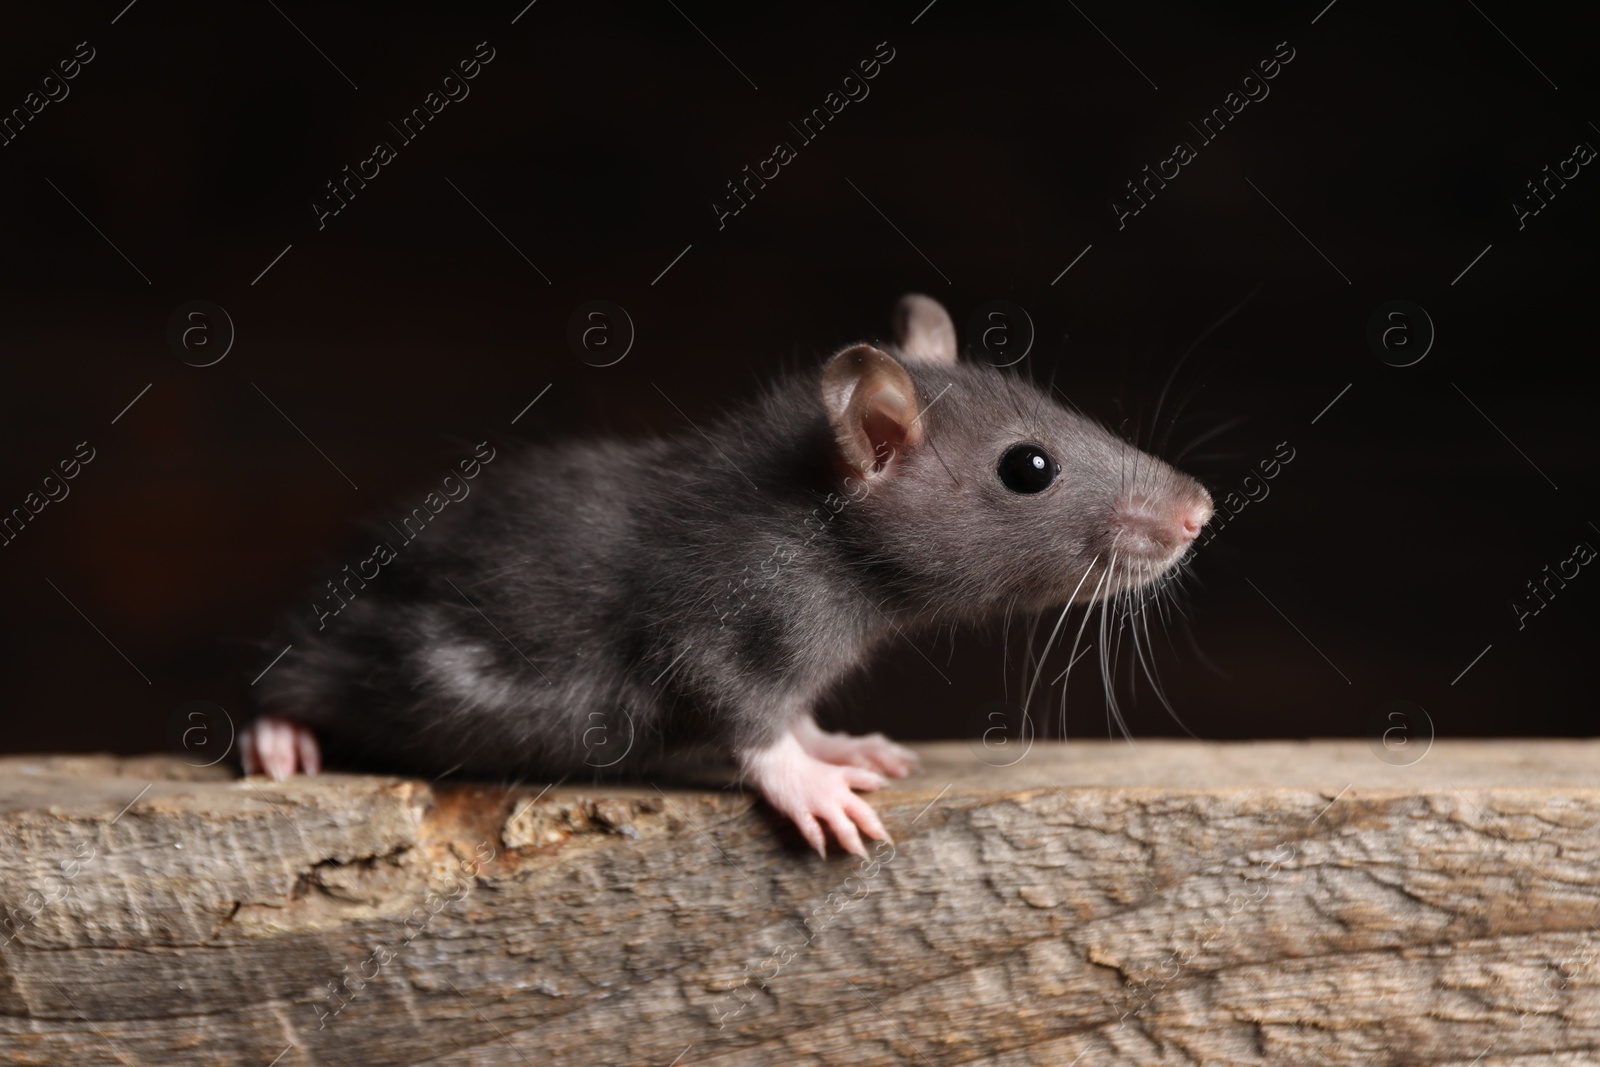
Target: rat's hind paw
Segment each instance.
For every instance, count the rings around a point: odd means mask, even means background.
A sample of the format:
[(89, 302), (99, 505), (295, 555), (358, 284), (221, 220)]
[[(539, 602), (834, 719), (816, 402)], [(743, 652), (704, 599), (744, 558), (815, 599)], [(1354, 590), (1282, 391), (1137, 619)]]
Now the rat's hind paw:
[(826, 763), (808, 754), (793, 734), (788, 734), (770, 748), (751, 755), (745, 762), (750, 778), (769, 803), (794, 823), (806, 842), (821, 855), (826, 857), (824, 823), (845, 850), (865, 859), (868, 855), (860, 834), (886, 841), (890, 838), (872, 807), (851, 790), (873, 790), (884, 784), (884, 778), (870, 769)]
[(263, 773), (277, 780), (287, 779), (298, 771), (308, 774), (320, 773), (321, 766), (320, 750), (314, 734), (305, 726), (286, 718), (275, 716), (262, 716), (250, 724), (241, 734), (241, 760), (245, 774)]
[(894, 777), (907, 777), (919, 764), (919, 757), (909, 749), (895, 743), (880, 733), (857, 737), (842, 733), (824, 732), (808, 716), (796, 722), (794, 734), (805, 752), (814, 758), (830, 764), (859, 767), (879, 771)]

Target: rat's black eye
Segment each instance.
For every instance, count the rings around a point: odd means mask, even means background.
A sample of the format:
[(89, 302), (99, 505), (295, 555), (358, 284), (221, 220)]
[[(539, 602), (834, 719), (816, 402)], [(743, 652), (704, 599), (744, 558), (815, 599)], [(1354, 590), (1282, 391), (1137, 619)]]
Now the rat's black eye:
[(1028, 494), (1041, 492), (1052, 484), (1059, 472), (1059, 466), (1053, 458), (1039, 446), (1028, 444), (1012, 446), (1001, 458), (997, 471), (1002, 482), (1014, 492)]

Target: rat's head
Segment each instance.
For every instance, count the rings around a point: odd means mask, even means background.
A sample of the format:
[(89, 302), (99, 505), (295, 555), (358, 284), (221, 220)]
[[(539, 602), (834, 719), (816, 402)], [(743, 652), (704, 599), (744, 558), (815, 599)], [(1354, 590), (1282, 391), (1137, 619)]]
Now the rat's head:
[(886, 580), (907, 598), (943, 615), (982, 614), (1011, 605), (1036, 608), (1073, 601), (1084, 602), (1144, 586), (1174, 572), (1213, 513), (1211, 498), (1201, 484), (1060, 403), (1055, 393), (981, 362), (958, 360), (955, 331), (947, 311), (926, 296), (902, 298), (896, 314), (897, 345), (889, 353), (868, 345), (856, 345), (833, 356), (822, 373), (822, 398), (835, 434), (849, 502), (839, 517)]

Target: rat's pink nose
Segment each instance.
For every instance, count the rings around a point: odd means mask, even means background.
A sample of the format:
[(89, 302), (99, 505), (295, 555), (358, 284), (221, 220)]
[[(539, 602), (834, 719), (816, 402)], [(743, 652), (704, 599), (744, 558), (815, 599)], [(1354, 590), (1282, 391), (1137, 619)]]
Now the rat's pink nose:
[(1202, 490), (1203, 498), (1188, 504), (1181, 509), (1179, 518), (1183, 535), (1186, 540), (1194, 540), (1212, 516), (1215, 511), (1208, 495)]
[(1173, 496), (1133, 493), (1118, 502), (1115, 521), (1121, 531), (1118, 542), (1119, 550), (1163, 560), (1184, 549), (1195, 540), (1213, 513), (1212, 501), (1202, 488), (1195, 487), (1194, 491)]

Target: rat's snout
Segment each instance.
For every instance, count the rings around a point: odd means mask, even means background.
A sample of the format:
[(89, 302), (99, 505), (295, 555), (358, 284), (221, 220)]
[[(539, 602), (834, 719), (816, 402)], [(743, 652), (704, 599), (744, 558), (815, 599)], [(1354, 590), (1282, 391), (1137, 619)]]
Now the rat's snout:
[(1171, 563), (1194, 541), (1213, 514), (1213, 504), (1207, 491), (1196, 483), (1160, 490), (1131, 490), (1118, 498), (1113, 508), (1113, 523), (1117, 552), (1156, 563)]
[(1198, 535), (1214, 513), (1214, 507), (1208, 492), (1199, 487), (1197, 497), (1181, 509), (1180, 515), (1181, 527), (1187, 539), (1192, 540)]

